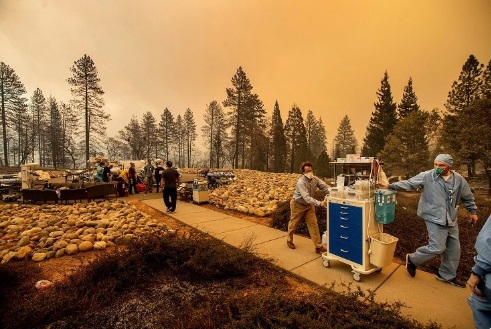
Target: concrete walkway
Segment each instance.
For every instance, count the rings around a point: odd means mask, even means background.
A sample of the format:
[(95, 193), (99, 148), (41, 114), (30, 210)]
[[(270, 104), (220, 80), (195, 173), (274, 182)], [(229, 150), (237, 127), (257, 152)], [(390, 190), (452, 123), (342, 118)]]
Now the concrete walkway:
[[(470, 293), (468, 289), (459, 288), (437, 281), (434, 274), (418, 271), (415, 278), (411, 278), (406, 271), (405, 266), (394, 263), (383, 268), (381, 272), (361, 276), (361, 282), (354, 282), (350, 266), (337, 261), (331, 261), (330, 269), (323, 266), (322, 257), (314, 252), (314, 247), (310, 239), (296, 235), (294, 241), (297, 248), (293, 250), (289, 249), (286, 244), (287, 233), (279, 230), (214, 211), (195, 204), (178, 201), (176, 212), (169, 215), (181, 222), (213, 236), (233, 246), (238, 247), (250, 241), (259, 255), (272, 260), (277, 265), (316, 284), (329, 286), (334, 282), (334, 289), (340, 291), (344, 290), (343, 284), (351, 283), (353, 287), (359, 286), (364, 290), (375, 294), (375, 300), (382, 302), (386, 301), (391, 302), (399, 301), (406, 305), (402, 310), (402, 314), (423, 323), (432, 320), (440, 324), (445, 328), (474, 328), (472, 314), (466, 300)], [(166, 209), (160, 195), (155, 195), (156, 199), (141, 200), (149, 206), (162, 212)]]

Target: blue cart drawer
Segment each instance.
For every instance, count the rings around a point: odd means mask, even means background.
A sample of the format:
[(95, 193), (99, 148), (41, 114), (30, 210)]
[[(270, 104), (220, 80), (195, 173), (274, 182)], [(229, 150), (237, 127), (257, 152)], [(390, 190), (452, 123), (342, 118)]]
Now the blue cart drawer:
[(329, 240), (329, 253), (333, 254), (340, 257), (347, 259), (358, 264), (362, 264), (362, 248), (359, 246), (354, 246), (349, 244), (334, 240)]

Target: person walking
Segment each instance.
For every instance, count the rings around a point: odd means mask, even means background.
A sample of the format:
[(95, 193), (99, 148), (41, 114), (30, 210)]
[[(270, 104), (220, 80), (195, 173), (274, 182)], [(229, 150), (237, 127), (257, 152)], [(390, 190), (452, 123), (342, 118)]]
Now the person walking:
[(161, 186), (163, 189), (163, 196), (164, 202), (167, 208), (167, 213), (171, 213), (175, 212), (176, 208), (177, 196), (177, 187), (179, 184), (180, 176), (179, 172), (172, 167), (172, 162), (167, 160), (166, 165), (167, 168), (164, 171), (162, 175), (161, 182)]
[(307, 161), (302, 163), (301, 168), (302, 176), (298, 179), (293, 197), (290, 203), (290, 209), (291, 211), (290, 220), (288, 224), (288, 229), (287, 246), (291, 249), (295, 249), (296, 247), (293, 242), (293, 235), (300, 222), (301, 219), (304, 218), (312, 241), (314, 244), (316, 253), (322, 253), (327, 251), (326, 247), (322, 245), (321, 237), (315, 211), (315, 207), (322, 207), (326, 208), (327, 204), (327, 200), (319, 201), (313, 198), (315, 192), (317, 188), (326, 193), (328, 193), (329, 186), (319, 178), (313, 175), (313, 165), (311, 162)]
[(467, 284), (472, 293), (472, 295), (468, 298), (468, 302), (473, 313), (474, 323), (477, 329), (491, 328), (491, 215), (490, 215), (477, 237), (475, 247), (477, 254), (474, 258), (475, 264), (472, 268), (471, 274), (467, 282)]
[(413, 190), (422, 187), (422, 191), (417, 212), (418, 216), (425, 220), (428, 233), (428, 245), (418, 248), (415, 252), (406, 255), (406, 268), (410, 276), (415, 277), (417, 266), (441, 254), (442, 260), (436, 278), (441, 281), (463, 288), (466, 286), (456, 278), (461, 252), (457, 219), (458, 202), (462, 202), (469, 213), (469, 221), (473, 223), (477, 222), (478, 218), (476, 213), (477, 209), (472, 192), (467, 182), (459, 173), (449, 169), (453, 164), (453, 158), (448, 154), (439, 154), (434, 161), (434, 169), (422, 172), (410, 179), (386, 185), (378, 182), (376, 187), (394, 190)]
[(135, 194), (139, 194), (139, 193), (136, 186), (137, 184), (137, 178), (135, 165), (132, 161), (130, 164), (130, 167), (128, 171), (129, 183), (129, 194), (133, 194), (132, 190), (134, 190)]
[(156, 193), (159, 193), (160, 184), (164, 169), (162, 166), (162, 162), (161, 161), (157, 161), (156, 164), (155, 172), (154, 177), (155, 175), (156, 189)]
[(152, 193), (153, 189), (153, 177), (155, 168), (154, 167), (152, 164), (150, 159), (148, 159), (148, 163), (144, 166), (144, 172), (146, 179), (146, 184), (145, 195), (148, 191), (148, 193)]

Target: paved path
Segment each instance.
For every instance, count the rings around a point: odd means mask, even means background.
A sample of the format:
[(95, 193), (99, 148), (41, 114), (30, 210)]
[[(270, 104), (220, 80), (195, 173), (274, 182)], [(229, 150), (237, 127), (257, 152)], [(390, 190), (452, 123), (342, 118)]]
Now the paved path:
[[(430, 319), (440, 324), (445, 328), (474, 328), (471, 311), (466, 300), (470, 293), (468, 289), (458, 288), (436, 280), (435, 275), (418, 270), (415, 278), (411, 278), (407, 273), (404, 266), (394, 263), (386, 267), (380, 272), (362, 276), (362, 282), (355, 282), (352, 276), (351, 267), (341, 262), (331, 261), (331, 268), (325, 268), (320, 255), (316, 254), (311, 240), (300, 236), (295, 236), (295, 243), (298, 249), (292, 250), (286, 246), (286, 232), (261, 225), (190, 203), (178, 201), (177, 211), (170, 216), (181, 222), (213, 236), (233, 246), (238, 247), (250, 240), (259, 255), (272, 260), (277, 265), (316, 284), (329, 286), (334, 282), (334, 289), (341, 292), (344, 288), (342, 284), (352, 283), (354, 287), (359, 286), (364, 290), (375, 294), (375, 300), (382, 302), (386, 301), (391, 302), (400, 301), (406, 305), (402, 310), (402, 314), (426, 324)], [(166, 208), (159, 194), (154, 194), (146, 197), (142, 202), (155, 209), (164, 212)]]

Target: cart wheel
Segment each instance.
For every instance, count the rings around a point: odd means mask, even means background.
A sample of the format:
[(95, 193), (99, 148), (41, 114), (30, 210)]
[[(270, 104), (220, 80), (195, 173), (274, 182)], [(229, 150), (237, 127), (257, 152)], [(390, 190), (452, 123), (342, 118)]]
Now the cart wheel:
[(353, 278), (356, 282), (360, 282), (361, 280), (360, 274), (356, 272), (353, 274)]
[(326, 259), (324, 259), (323, 262), (323, 266), (327, 268), (331, 267), (330, 266), (330, 261)]
[(376, 272), (380, 273), (382, 270), (382, 268), (379, 268), (375, 270)]

